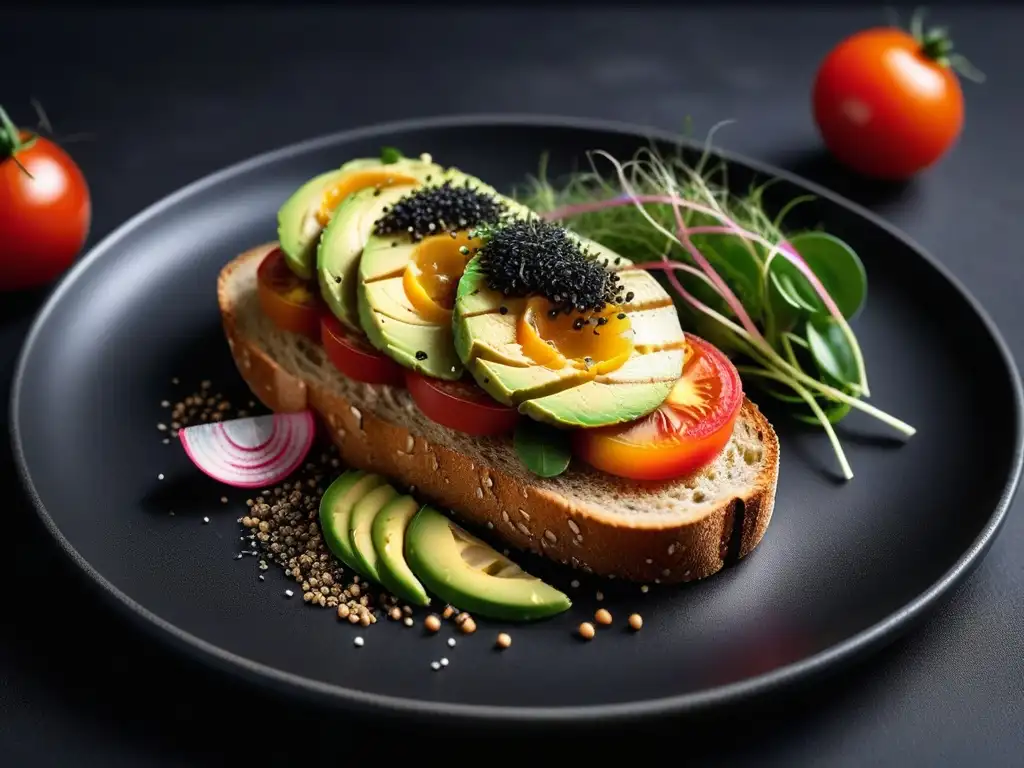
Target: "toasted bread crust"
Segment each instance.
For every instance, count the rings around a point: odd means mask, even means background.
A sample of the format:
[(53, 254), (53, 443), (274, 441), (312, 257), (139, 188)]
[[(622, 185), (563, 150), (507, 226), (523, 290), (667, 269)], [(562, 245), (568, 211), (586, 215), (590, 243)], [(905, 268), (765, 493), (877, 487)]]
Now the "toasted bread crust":
[(573, 503), (557, 493), (529, 485), (525, 480), (482, 465), (444, 446), (432, 444), (401, 426), (359, 411), (341, 396), (290, 374), (241, 331), (228, 288), (234, 270), (246, 260), (263, 256), (274, 244), (253, 248), (224, 267), (218, 282), (218, 296), (224, 330), (238, 370), (256, 397), (273, 411), (287, 412), (311, 408), (322, 418), (346, 465), (377, 472), (416, 489), (417, 497), (449, 509), (469, 523), (490, 529), (510, 544), (595, 574), (642, 582), (678, 583), (704, 578), (750, 553), (764, 537), (773, 512), (778, 475), (779, 443), (773, 428), (753, 403), (745, 399), (740, 416), (756, 429), (764, 450), (763, 468), (756, 481), (745, 493), (715, 507), (698, 519), (680, 523), (641, 524), (608, 516), (600, 510)]

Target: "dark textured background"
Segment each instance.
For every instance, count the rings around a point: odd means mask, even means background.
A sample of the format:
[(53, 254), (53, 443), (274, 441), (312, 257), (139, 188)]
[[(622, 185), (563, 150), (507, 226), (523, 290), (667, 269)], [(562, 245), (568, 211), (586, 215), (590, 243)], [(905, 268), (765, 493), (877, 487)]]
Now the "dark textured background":
[[(865, 203), (911, 234), (955, 271), (990, 311), (1019, 360), (1024, 360), (1023, 271), (1024, 153), (1020, 152), (1024, 75), (1019, 43), (1024, 11), (1007, 7), (941, 10), (962, 49), (990, 76), (983, 86), (968, 85), (965, 139), (943, 163), (911, 185), (895, 187), (855, 183), (822, 158), (809, 114), (808, 93), (816, 64), (831, 44), (855, 29), (885, 20), (882, 10), (742, 9), (708, 6), (698, 10), (418, 11), (381, 8), (371, 12), (242, 10), (123, 13), (19, 12), (5, 15), (0, 41), (3, 104), (21, 121), (30, 121), (29, 97), (42, 100), (59, 134), (87, 132), (93, 137), (69, 146), (91, 182), (95, 211), (92, 243), (143, 207), (196, 178), (253, 154), (317, 134), (384, 120), (459, 112), (511, 111), (606, 117), (676, 129), (690, 116), (698, 136), (722, 118), (738, 121), (719, 136), (721, 145), (803, 173)], [(366, 746), (383, 758), (412, 748), (419, 758), (485, 759), (466, 734), (413, 740), (271, 697), (171, 655), (107, 609), (60, 558), (18, 492), (7, 495), (4, 551), (9, 560), (0, 644), (0, 754), (4, 765), (214, 765), (234, 757), (300, 763), (308, 750), (333, 761), (351, 760)], [(987, 559), (950, 601), (915, 633), (862, 665), (802, 692), (711, 719), (667, 724), (646, 733), (624, 735), (632, 748), (654, 746), (663, 758), (705, 757), (761, 765), (1019, 765), (1024, 749), (1024, 524), (1019, 500)], [(0, 394), (5, 400), (17, 350), (42, 295), (0, 296)], [(576, 758), (621, 739), (606, 730), (562, 745)], [(0, 489), (17, 487), (7, 446), (1, 445)], [(542, 755), (536, 742), (503, 743), (501, 749)]]

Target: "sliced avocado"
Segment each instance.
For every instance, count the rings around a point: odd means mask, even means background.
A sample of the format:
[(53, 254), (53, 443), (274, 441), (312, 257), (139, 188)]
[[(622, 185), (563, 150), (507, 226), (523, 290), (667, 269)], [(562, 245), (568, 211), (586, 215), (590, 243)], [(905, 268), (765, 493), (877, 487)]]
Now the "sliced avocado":
[(453, 318), (455, 349), (465, 367), (484, 390), (501, 403), (517, 406), (521, 413), (558, 426), (593, 427), (630, 421), (653, 411), (663, 402), (682, 373), (684, 336), (672, 299), (654, 277), (608, 249), (581, 238), (587, 248), (619, 275), (626, 301), (617, 312), (629, 320), (629, 337), (633, 346), (628, 357), (616, 368), (604, 371), (589, 360), (569, 361), (560, 368), (536, 362), (524, 349), (519, 340), (520, 322), (526, 303), (523, 299), (509, 299), (489, 289), (477, 256), (470, 261), (460, 281)]
[[(448, 247), (448, 235), (440, 234), (420, 241), (408, 237), (374, 235), (367, 240), (358, 265), (358, 286), (356, 292), (359, 323), (373, 345), (405, 367), (434, 378), (457, 381), (464, 375), (464, 366), (455, 346), (456, 341), (451, 320), (452, 312), (429, 302), (415, 301), (407, 293), (406, 273), (422, 247)], [(501, 195), (482, 181), (450, 168), (444, 178), (458, 184), (465, 183), (504, 202), (512, 217), (536, 216), (533, 212), (516, 202)], [(462, 246), (452, 240), (450, 244), (461, 277), (463, 263), (457, 249)], [(462, 231), (463, 235), (473, 227), (467, 226)]]
[(413, 518), (406, 532), (406, 558), (413, 571), (430, 591), (449, 603), (474, 614), (503, 620), (532, 620), (544, 618), (563, 612), (572, 606), (568, 596), (524, 571), (520, 567), (431, 507), (425, 505)]
[(359, 307), (362, 326), (371, 344), (405, 367), (439, 379), (458, 380), (464, 371), (461, 361), (455, 351), (450, 327), (407, 323), (387, 317), (372, 310), (366, 301), (360, 301)]
[(349, 523), (354, 505), (368, 493), (385, 482), (384, 478), (378, 475), (350, 469), (337, 478), (328, 488), (323, 495), (319, 509), (320, 526), (324, 540), (331, 552), (345, 565), (354, 570), (359, 570), (358, 562), (350, 542)]
[(357, 301), (358, 267), (363, 250), (372, 233), (374, 224), (384, 213), (385, 209), (415, 189), (415, 185), (400, 185), (381, 189), (367, 188), (354, 193), (337, 208), (330, 222), (323, 231), (317, 251), (317, 271), (322, 295), (335, 317), (350, 329), (360, 331)]
[(520, 412), (537, 420), (560, 426), (568, 425), (585, 428), (633, 421), (655, 410), (667, 398), (678, 378), (678, 373), (673, 379), (659, 382), (618, 384), (601, 383), (593, 380), (560, 392), (535, 399), (524, 400), (519, 407)]
[(376, 582), (381, 582), (377, 567), (378, 557), (373, 545), (371, 533), (374, 518), (382, 509), (387, 504), (399, 494), (392, 486), (385, 484), (374, 488), (354, 504), (348, 523), (349, 535), (357, 570), (364, 576)]
[(372, 542), (377, 556), (377, 570), (382, 584), (394, 595), (414, 605), (426, 606), (430, 604), (430, 599), (424, 587), (407, 564), (404, 555), (407, 526), (419, 508), (419, 504), (409, 496), (401, 496), (389, 502), (374, 518), (371, 531)]
[(278, 239), (289, 266), (295, 274), (304, 279), (311, 280), (315, 277), (316, 253), (323, 226), (317, 214), (328, 192), (348, 182), (352, 187), (343, 186), (338, 205), (353, 192), (373, 185), (390, 186), (389, 182), (400, 183), (404, 180), (410, 183), (422, 182), (429, 176), (441, 176), (445, 170), (436, 164), (419, 159), (402, 158), (393, 163), (385, 164), (378, 159), (360, 158), (348, 162), (337, 169), (320, 174), (306, 182), (287, 199), (278, 211)]

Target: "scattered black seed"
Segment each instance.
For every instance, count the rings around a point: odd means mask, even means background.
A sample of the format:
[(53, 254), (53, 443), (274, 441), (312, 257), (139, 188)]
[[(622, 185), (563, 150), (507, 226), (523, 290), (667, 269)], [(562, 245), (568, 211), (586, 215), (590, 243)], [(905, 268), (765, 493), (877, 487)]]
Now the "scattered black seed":
[(603, 264), (571, 238), (565, 229), (554, 224), (536, 220), (526, 221), (514, 220), (491, 231), (479, 251), (480, 268), (488, 281), (488, 287), (507, 296), (542, 295), (554, 304), (553, 317), (560, 313), (599, 311), (607, 304), (616, 301), (617, 293), (612, 274)]
[(499, 314), (504, 315), (508, 314), (509, 309), (505, 306), (503, 305), (499, 307)]
[(397, 247), (399, 244), (399, 242), (397, 241), (392, 241), (391, 243), (391, 247)]
[(586, 319), (579, 317), (574, 321), (573, 326), (574, 330), (581, 330), (586, 323)]
[(488, 384), (490, 381), (490, 379), (486, 377), (482, 380), (484, 384)]
[(622, 320), (626, 318), (626, 314), (624, 313), (620, 313), (617, 315), (617, 319)]
[(449, 180), (440, 185), (421, 187), (398, 201), (375, 223), (375, 235), (386, 235), (406, 232), (415, 242), (436, 232), (449, 230), (448, 222), (458, 222), (456, 229), (497, 224), (507, 212), (506, 204), (496, 197), (471, 186), (468, 179), (458, 186)]
[(417, 351), (415, 354), (416, 359), (420, 361), (426, 360), (428, 356), (425, 351)]
[(375, 189), (372, 196), (376, 197), (380, 196), (381, 192), (380, 187), (376, 188)]
[(334, 278), (336, 283), (339, 284), (342, 282), (342, 278), (341, 276), (337, 276)]
[(634, 292), (630, 291), (631, 292), (627, 292), (625, 296), (625, 300), (627, 303), (632, 301), (635, 295)]
[(608, 323), (608, 318), (606, 317), (601, 317), (597, 318), (597, 324), (598, 326), (602, 326)]
[(616, 257), (614, 260), (614, 265), (619, 265), (621, 262), (621, 257)]

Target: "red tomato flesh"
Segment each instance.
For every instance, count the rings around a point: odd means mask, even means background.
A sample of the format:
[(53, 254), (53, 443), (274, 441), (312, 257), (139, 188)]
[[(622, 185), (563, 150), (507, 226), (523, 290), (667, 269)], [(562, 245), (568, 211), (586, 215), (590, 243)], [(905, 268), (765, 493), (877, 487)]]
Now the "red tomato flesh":
[(324, 307), (315, 285), (296, 276), (288, 266), (281, 250), (275, 247), (261, 262), (257, 274), (258, 296), (262, 310), (277, 327), (285, 331), (302, 334), (315, 340), (320, 340), (320, 320)]
[(572, 437), (575, 455), (597, 469), (628, 479), (662, 481), (692, 474), (713, 461), (729, 441), (743, 401), (742, 383), (734, 365), (723, 353), (703, 339), (687, 334), (688, 353), (681, 378), (663, 404), (651, 414), (629, 423), (575, 431)]
[(71, 157), (57, 145), (45, 138), (21, 132), (20, 141), (26, 146), (16, 149), (13, 157), (8, 156), (10, 139), (5, 133), (0, 138), (0, 290), (17, 290), (44, 285), (52, 281), (70, 266), (85, 242), (91, 222), (91, 198), (84, 176)]
[(889, 180), (903, 180), (937, 161), (954, 143), (961, 131), (964, 119), (963, 95), (957, 75), (948, 65), (930, 57), (913, 36), (899, 29), (877, 28), (857, 33), (838, 44), (822, 62), (814, 82), (812, 98), (814, 118), (824, 142), (837, 159), (852, 170), (867, 176)]
[(408, 389), (420, 410), (433, 421), (451, 429), (474, 436), (487, 436), (507, 433), (513, 430), (519, 417), (516, 409), (498, 403), (475, 384), (465, 380), (452, 382), (432, 378), (407, 370), (405, 375)]
[(324, 312), (321, 321), (321, 339), (327, 356), (335, 367), (348, 378), (365, 383), (399, 386), (404, 384), (404, 370), (400, 365), (377, 350), (364, 339), (346, 330), (336, 318), (328, 312)]

